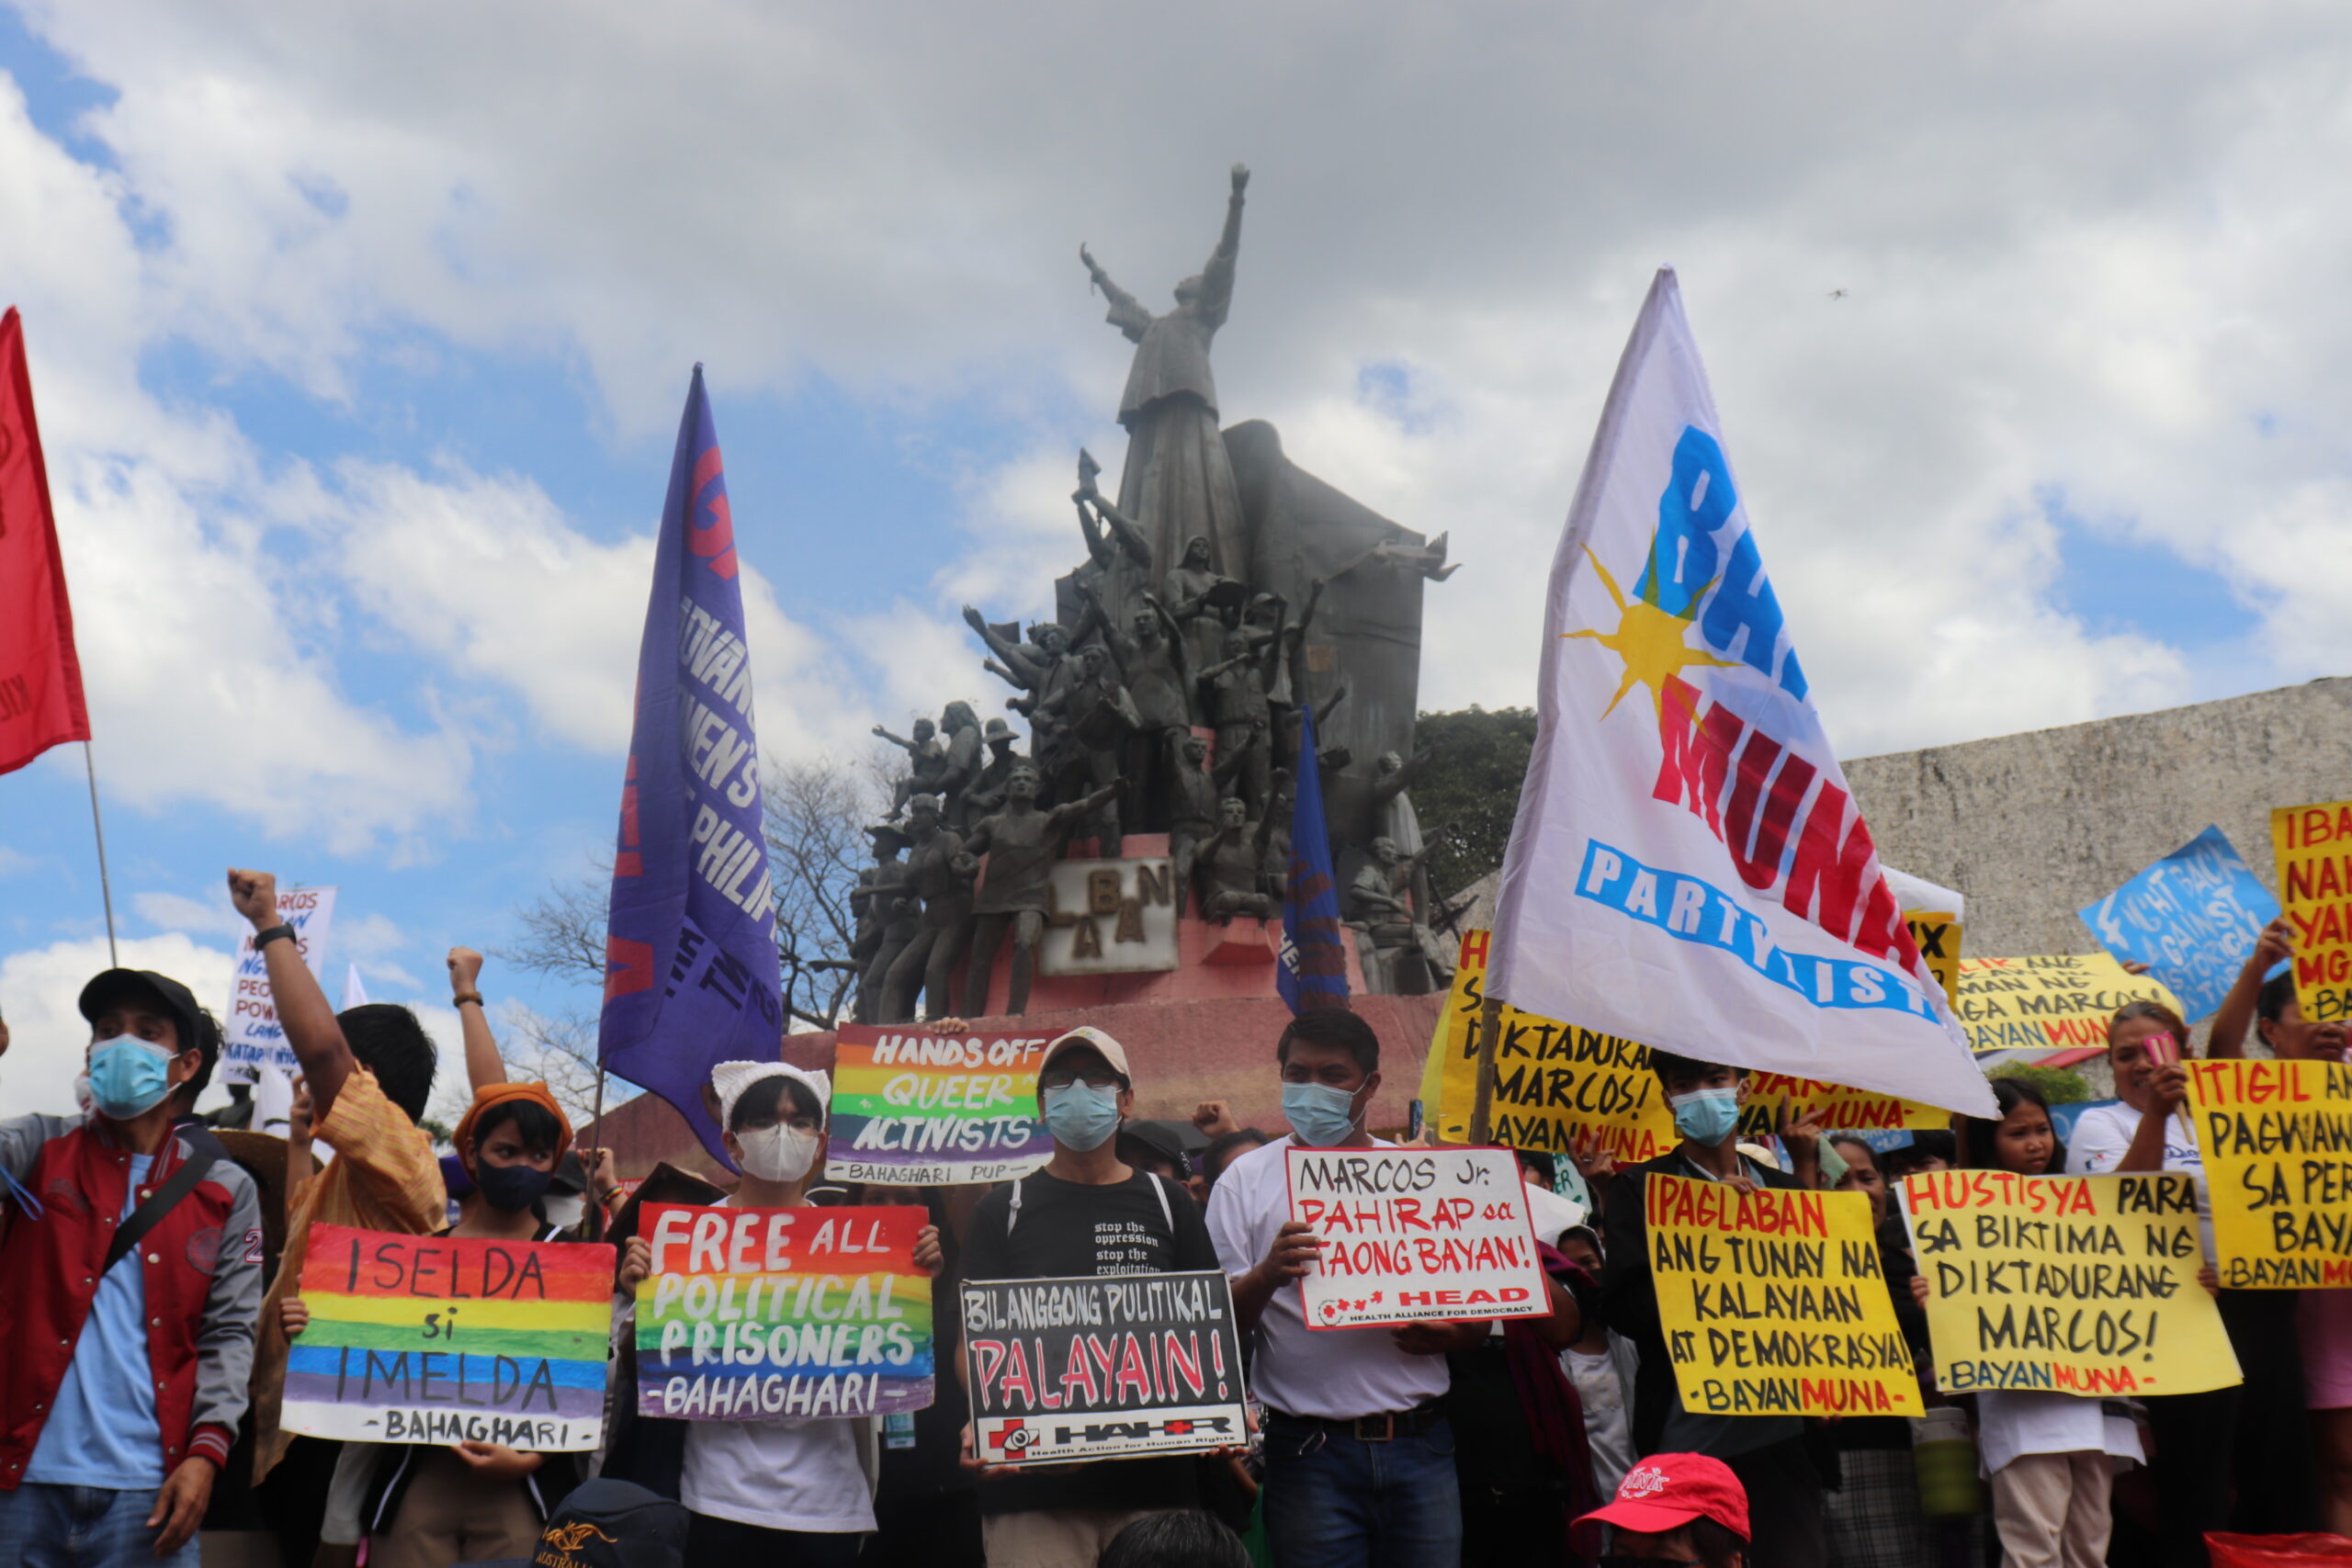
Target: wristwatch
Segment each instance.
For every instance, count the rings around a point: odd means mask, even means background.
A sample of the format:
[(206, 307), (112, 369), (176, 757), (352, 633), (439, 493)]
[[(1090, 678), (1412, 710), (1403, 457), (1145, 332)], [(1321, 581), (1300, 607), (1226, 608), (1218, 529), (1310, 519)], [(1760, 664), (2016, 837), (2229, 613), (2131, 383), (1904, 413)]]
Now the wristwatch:
[(254, 949), (258, 951), (276, 940), (282, 938), (292, 940), (298, 938), (298, 932), (291, 924), (281, 923), (255, 932), (254, 940)]

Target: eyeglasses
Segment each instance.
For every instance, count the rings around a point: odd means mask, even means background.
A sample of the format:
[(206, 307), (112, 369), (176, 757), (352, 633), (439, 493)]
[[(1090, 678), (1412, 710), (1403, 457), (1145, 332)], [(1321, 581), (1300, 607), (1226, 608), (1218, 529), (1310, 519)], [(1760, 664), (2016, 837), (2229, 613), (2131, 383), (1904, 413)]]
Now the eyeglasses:
[(1082, 1075), (1065, 1069), (1048, 1069), (1040, 1075), (1038, 1082), (1040, 1089), (1063, 1088), (1080, 1081), (1096, 1089), (1117, 1088), (1121, 1085), (1120, 1076), (1107, 1066)]

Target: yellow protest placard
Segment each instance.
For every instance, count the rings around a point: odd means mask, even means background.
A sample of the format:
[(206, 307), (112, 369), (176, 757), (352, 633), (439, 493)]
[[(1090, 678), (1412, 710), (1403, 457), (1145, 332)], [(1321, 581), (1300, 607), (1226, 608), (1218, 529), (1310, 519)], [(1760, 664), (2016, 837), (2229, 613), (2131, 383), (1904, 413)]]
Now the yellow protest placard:
[(1902, 916), (1926, 965), (1942, 986), (1948, 1001), (1957, 1008), (1964, 928), (1961, 916), (1946, 910), (1905, 909)]
[(2195, 1129), (2207, 1179), (2221, 1281), (2229, 1288), (2279, 1289), (2352, 1286), (2352, 1066), (2323, 1061), (2193, 1060), (2187, 1062)]
[(2273, 810), (2271, 827), (2283, 912), (2297, 932), (2294, 970), (2299, 1005), (2306, 1021), (2329, 1021), (2352, 1018), (2352, 801)]
[[(1490, 1142), (1517, 1148), (1567, 1153), (1577, 1135), (1589, 1135), (1623, 1165), (1657, 1157), (1679, 1142), (1658, 1079), (1649, 1066), (1646, 1045), (1519, 1010), (1505, 1004), (1498, 1016), (1495, 1091), (1490, 1109)], [(1451, 993), (1433, 1036), (1423, 1081), (1424, 1108), (1441, 1142), (1466, 1143), (1475, 1097), (1488, 932), (1475, 930), (1464, 935)], [(1755, 1072), (1740, 1126), (1742, 1137), (1770, 1137), (1788, 1103), (1826, 1129), (1934, 1129), (1949, 1126), (1949, 1111), (1889, 1096), (1779, 1073)]]
[(1874, 1238), (1869, 1200), (1860, 1193), (1759, 1190), (1747, 1192), (1729, 1184), (1650, 1174), (1644, 1184), (1647, 1241), (1659, 1314), (1684, 1408), (1715, 1415), (1921, 1415), (1923, 1408), (1912, 1357), (1896, 1323)]
[(1987, 1389), (2028, 1389), (2090, 1396), (2195, 1393), (2238, 1383), (2241, 1373), (2213, 1299), (2196, 1280), (2202, 1262), (2192, 1177), (2185, 1173), (2031, 1177), (1975, 1168), (1913, 1176), (1903, 1184), (1915, 1257), (1930, 1287), (1927, 1314), (1939, 1386), (1949, 1393)]
[(2107, 1023), (2116, 1010), (2131, 1000), (2151, 999), (2178, 1010), (2178, 1000), (2165, 987), (2147, 976), (2132, 976), (2111, 953), (1964, 958), (1960, 961), (1955, 1010), (1977, 1055), (2038, 1053), (2074, 1048), (2105, 1046)]
[[(1506, 1004), (1499, 1013), (1489, 1142), (1516, 1148), (1566, 1154), (1578, 1134), (1591, 1134), (1622, 1165), (1646, 1161), (1664, 1153), (1679, 1143), (1659, 1080), (1650, 1067), (1645, 1045), (1521, 1011)], [(1431, 1060), (1439, 1083), (1433, 1123), (1442, 1142), (1467, 1143), (1475, 1097), (1488, 932), (1476, 930), (1464, 936), (1453, 987), (1432, 1041)]]

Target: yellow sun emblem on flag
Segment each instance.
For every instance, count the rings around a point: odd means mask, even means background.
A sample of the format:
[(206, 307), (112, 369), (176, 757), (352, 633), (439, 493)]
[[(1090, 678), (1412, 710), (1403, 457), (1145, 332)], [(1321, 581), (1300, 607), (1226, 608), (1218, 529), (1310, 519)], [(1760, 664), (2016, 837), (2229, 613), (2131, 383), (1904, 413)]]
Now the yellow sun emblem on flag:
[[(1687, 645), (1692, 617), (1670, 614), (1645, 598), (1628, 602), (1610, 572), (1587, 546), (1584, 550), (1621, 614), (1614, 631), (1586, 628), (1559, 635), (1565, 638), (1591, 638), (1617, 654), (1625, 665), (1623, 679), (1600, 717), (1605, 718), (1636, 683), (1649, 688), (1655, 711), (1661, 713), (1666, 682), (1684, 669), (1694, 667), (1736, 668), (1736, 662), (1723, 660)], [(1713, 579), (1689, 597), (1688, 604), (1694, 607), (1703, 602)]]

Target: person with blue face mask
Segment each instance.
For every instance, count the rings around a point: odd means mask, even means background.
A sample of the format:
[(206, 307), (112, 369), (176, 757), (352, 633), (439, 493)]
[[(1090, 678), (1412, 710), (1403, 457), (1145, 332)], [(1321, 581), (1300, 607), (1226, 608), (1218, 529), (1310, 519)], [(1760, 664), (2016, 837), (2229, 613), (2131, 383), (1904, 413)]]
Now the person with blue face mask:
[(92, 1032), (86, 1064), (91, 1110), (85, 1116), (28, 1115), (0, 1122), (0, 1200), (7, 1206), (0, 1266), (0, 1562), (65, 1568), (197, 1562), (196, 1534), (247, 1404), (254, 1325), (262, 1297), (263, 1247), (257, 1188), (206, 1129), (180, 1122), (188, 1103), (208, 1085), (220, 1049), (220, 1030), (181, 983), (153, 972), (111, 969), (91, 980), (80, 1000)]
[[(1119, 1157), (1117, 1132), (1133, 1110), (1132, 1075), (1124, 1046), (1103, 1031), (1080, 1027), (1046, 1045), (1035, 1077), (1036, 1109), (1055, 1151), (1044, 1169), (987, 1193), (975, 1208), (964, 1243), (962, 1276), (971, 1280), (1021, 1280), (1208, 1270), (1219, 1264), (1199, 1209), (1182, 1182), (1132, 1168)], [(1195, 1505), (1198, 1464), (1191, 1456), (1149, 1457), (1010, 1471), (985, 1465), (972, 1452), (968, 1425), (964, 1438), (966, 1465), (979, 1472), (983, 1540), (989, 1568), (1057, 1568), (1094, 1562), (1111, 1538), (1132, 1520), (1152, 1511)]]
[(1737, 1126), (1749, 1094), (1748, 1069), (1653, 1050), (1648, 1054), (1680, 1142), (1659, 1158), (1623, 1168), (1611, 1181), (1602, 1209), (1608, 1226), (1607, 1263), (1603, 1277), (1602, 1312), (1610, 1330), (1634, 1342), (1638, 1357), (1634, 1393), (1633, 1437), (1636, 1453), (1702, 1453), (1726, 1464), (1747, 1490), (1757, 1524), (1747, 1562), (1757, 1568), (1813, 1568), (1828, 1560), (1819, 1477), (1805, 1447), (1803, 1420), (1793, 1416), (1709, 1415), (1682, 1407), (1660, 1321), (1645, 1224), (1645, 1182), (1652, 1174), (1724, 1183), (1742, 1188), (1811, 1189), (1820, 1187), (1819, 1131), (1783, 1113), (1777, 1129), (1795, 1168), (1793, 1175), (1746, 1156), (1738, 1147)]

